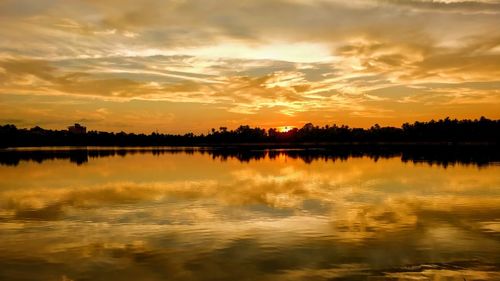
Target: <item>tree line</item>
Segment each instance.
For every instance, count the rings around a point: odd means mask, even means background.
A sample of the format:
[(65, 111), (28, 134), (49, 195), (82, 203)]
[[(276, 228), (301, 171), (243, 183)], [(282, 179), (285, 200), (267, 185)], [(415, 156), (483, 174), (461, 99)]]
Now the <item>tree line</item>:
[(140, 134), (120, 132), (119, 133), (95, 131), (89, 131), (85, 133), (73, 133), (66, 130), (48, 130), (37, 126), (29, 129), (23, 128), (18, 128), (14, 125), (0, 125), (0, 147), (32, 146), (140, 146), (171, 146), (211, 145), (272, 144), (346, 143), (483, 143), (498, 144), (500, 139), (500, 120), (493, 120), (482, 117), (474, 120), (467, 119), (461, 120), (447, 118), (425, 122), (404, 123), (401, 127), (383, 127), (376, 124), (369, 128), (354, 128), (344, 125), (336, 125), (316, 126), (310, 123), (306, 124), (301, 128), (294, 128), (286, 132), (282, 132), (274, 128), (267, 129), (242, 125), (233, 130), (229, 130), (225, 127), (214, 128), (207, 134), (166, 134), (154, 132), (150, 134)]

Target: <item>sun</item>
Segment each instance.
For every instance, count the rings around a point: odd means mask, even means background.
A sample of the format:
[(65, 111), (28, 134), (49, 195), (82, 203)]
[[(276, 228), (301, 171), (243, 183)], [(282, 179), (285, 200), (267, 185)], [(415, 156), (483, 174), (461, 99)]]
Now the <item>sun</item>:
[(283, 132), (287, 132), (293, 129), (294, 128), (296, 127), (293, 126), (282, 126), (275, 128), (280, 132), (285, 133)]

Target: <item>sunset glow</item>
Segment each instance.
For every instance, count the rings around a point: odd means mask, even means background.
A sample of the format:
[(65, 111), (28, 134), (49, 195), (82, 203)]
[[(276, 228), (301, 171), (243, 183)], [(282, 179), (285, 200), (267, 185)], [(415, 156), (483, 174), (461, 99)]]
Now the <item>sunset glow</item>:
[(0, 0), (0, 249), (0, 280), (61, 281), (92, 280), (196, 281), (411, 280), (500, 280), (500, 19), (500, 0), (68, 0)]
[(338, 124), (367, 127), (374, 124), (399, 126), (403, 123), (442, 118), (477, 118), (482, 115), (500, 119), (500, 1), (448, 1), (316, 0), (310, 1), (280, 0), (228, 1), (203, 0), (91, 1), (26, 1), (0, 1), (0, 122), (23, 127), (40, 126), (57, 130), (78, 121), (93, 130), (138, 132), (203, 133), (213, 127), (236, 128), (240, 123), (267, 128), (291, 124), (299, 126), (312, 121), (315, 125)]
[(293, 129), (294, 128), (296, 127), (292, 126), (279, 126), (281, 127), (277, 127), (277, 130), (280, 132), (287, 132)]

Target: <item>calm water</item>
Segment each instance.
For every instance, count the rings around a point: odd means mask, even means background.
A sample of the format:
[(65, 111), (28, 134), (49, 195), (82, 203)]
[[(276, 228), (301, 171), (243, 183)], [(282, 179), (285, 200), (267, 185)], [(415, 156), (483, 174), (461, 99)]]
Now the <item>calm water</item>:
[(46, 151), (40, 156), (23, 153), (1, 157), (0, 174), (0, 280), (450, 280), (500, 280), (500, 167), (497, 163), (465, 164), (455, 160), (451, 165), (424, 161), (402, 161), (399, 155), (322, 157), (320, 153), (274, 151), (224, 155), (213, 153), (168, 151), (152, 153), (146, 150), (114, 153), (103, 152), (65, 153)]

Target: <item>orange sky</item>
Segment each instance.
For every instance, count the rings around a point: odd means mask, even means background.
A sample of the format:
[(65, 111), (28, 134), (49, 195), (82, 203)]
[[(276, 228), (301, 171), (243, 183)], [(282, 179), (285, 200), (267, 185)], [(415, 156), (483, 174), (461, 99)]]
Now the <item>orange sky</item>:
[(375, 123), (398, 126), (402, 123), (449, 116), (455, 118), (500, 117), (500, 1), (360, 0), (266, 0), (236, 1), (208, 0), (132, 1), (91, 0), (85, 1), (26, 1), (2, 0), (0, 6), (0, 124), (11, 123), (20, 127), (39, 126), (61, 129), (74, 122), (84, 123), (89, 129), (136, 132), (207, 132), (210, 128), (224, 126), (233, 128), (240, 124), (265, 127), (300, 126), (308, 122), (322, 125), (335, 123), (366, 127)]

